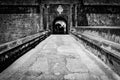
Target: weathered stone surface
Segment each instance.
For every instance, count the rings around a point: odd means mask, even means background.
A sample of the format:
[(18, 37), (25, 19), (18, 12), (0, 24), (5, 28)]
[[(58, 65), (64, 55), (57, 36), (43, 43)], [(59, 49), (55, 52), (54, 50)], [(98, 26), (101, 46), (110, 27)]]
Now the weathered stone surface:
[(33, 77), (29, 76), (25, 76), (20, 80), (40, 80), (38, 78), (31, 76)]
[(99, 77), (103, 80), (109, 80), (111, 80), (107, 78), (109, 77), (105, 76), (104, 76)]
[(93, 78), (92, 75), (91, 77), (89, 73), (74, 73), (72, 74), (72, 73), (64, 76), (64, 78), (68, 80), (101, 80), (98, 78)]
[(93, 26), (119, 26), (120, 24), (120, 15), (118, 14), (94, 14), (90, 13), (92, 14), (87, 14), (88, 25)]
[(110, 5), (115, 4), (119, 5), (120, 4), (119, 0), (84, 0), (84, 4), (99, 4), (97, 5), (109, 4)]
[(0, 14), (0, 23), (1, 21), (0, 28), (0, 39), (1, 37), (0, 41), (0, 45), (1, 44), (11, 41), (25, 37), (33, 34), (37, 33), (38, 30), (37, 30), (39, 26), (39, 16), (36, 14), (30, 13), (32, 14)]
[(66, 58), (79, 58), (81, 57), (77, 54), (76, 53), (75, 49), (70, 45), (66, 44), (63, 46), (59, 46), (57, 49), (58, 53), (57, 54), (66, 56)]
[[(90, 58), (82, 48), (83, 48), (82, 46), (78, 46), (77, 42), (74, 39), (74, 38), (67, 35), (52, 35), (46, 39), (44, 43), (45, 44), (40, 44), (32, 50), (31, 51), (27, 53), (19, 59), (14, 63), (4, 72), (0, 74), (0, 80), (5, 80), (3, 79), (10, 80), (102, 80), (107, 79), (109, 80), (108, 75), (110, 74), (112, 75), (112, 73), (107, 74), (99, 67), (101, 66), (96, 66), (96, 65), (95, 61)], [(63, 54), (61, 54), (60, 51), (57, 51), (57, 48), (61, 47), (59, 46), (56, 47), (56, 46), (52, 48), (51, 46), (55, 40), (56, 43), (54, 44), (57, 44), (57, 40), (61, 41), (63, 42), (62, 46), (63, 46), (69, 45), (70, 47), (68, 48), (72, 49), (72, 48), (74, 49), (76, 53), (71, 53), (69, 55), (69, 49), (66, 49), (68, 50), (67, 55), (63, 55), (66, 54), (66, 50), (65, 53)], [(71, 54), (73, 54), (70, 56), (75, 56), (76, 54), (80, 56), (80, 57), (75, 58), (77, 57), (71, 58), (73, 57), (67, 57)], [(64, 51), (64, 47), (61, 50), (63, 49), (63, 53)], [(60, 39), (56, 39), (59, 37), (60, 37)], [(10, 76), (8, 77), (6, 79), (6, 76)], [(113, 77), (115, 77), (114, 76), (110, 76)], [(54, 50), (56, 51), (51, 51)], [(102, 75), (101, 73), (102, 71)], [(43, 46), (40, 46), (41, 45)], [(45, 46), (46, 45), (48, 46)]]
[(56, 55), (57, 54), (53, 55), (50, 54), (48, 57), (49, 68), (49, 72), (55, 75), (62, 75), (68, 73), (68, 71), (65, 65), (66, 65), (65, 57)]
[(11, 80), (20, 80), (23, 76), (23, 74), (22, 73), (17, 71), (17, 72), (11, 75), (8, 79)]
[(64, 76), (59, 75), (61, 76), (49, 74), (45, 74), (43, 75), (38, 79), (41, 80), (64, 80), (63, 77)]
[(67, 68), (66, 68), (65, 64), (57, 63), (53, 66), (53, 71), (55, 75), (61, 75), (69, 73), (68, 72)]
[(75, 53), (75, 51), (73, 47), (68, 45), (63, 45), (65, 46), (61, 46), (57, 48), (57, 51), (65, 53), (65, 52), (68, 53)]
[(69, 71), (74, 72), (79, 72), (84, 73), (88, 72), (88, 68), (78, 59), (67, 59), (67, 63), (66, 67), (67, 67)]
[(6, 45), (0, 47), (0, 52), (5, 50), (9, 47)]
[(30, 71), (30, 70), (24, 73), (26, 74), (23, 75), (28, 76), (33, 76), (37, 77), (42, 75), (42, 72), (38, 71), (40, 72), (37, 71), (37, 72), (33, 70)]
[(47, 58), (42, 57), (44, 58), (41, 57), (39, 58), (37, 58), (34, 64), (31, 66), (29, 70), (32, 70), (36, 72), (45, 72), (43, 73), (48, 72), (48, 68), (49, 66), (48, 65)]
[(37, 0), (31, 0), (33, 1), (29, 0), (13, 0), (9, 1), (7, 0), (3, 0), (5, 1), (0, 1), (0, 4), (3, 5), (17, 5), (15, 4), (20, 5), (33, 5), (37, 4), (36, 1)]

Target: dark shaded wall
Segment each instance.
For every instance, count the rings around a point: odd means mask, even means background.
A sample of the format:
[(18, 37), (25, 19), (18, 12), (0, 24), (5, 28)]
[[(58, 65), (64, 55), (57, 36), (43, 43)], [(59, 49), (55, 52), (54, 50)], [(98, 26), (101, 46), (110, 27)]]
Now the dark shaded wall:
[[(80, 0), (41, 0), (41, 4), (42, 3), (50, 3), (55, 4), (59, 4), (64, 3), (62, 4), (67, 3), (77, 3), (82, 1)], [(39, 0), (39, 1), (40, 1), (40, 0)]]
[(29, 35), (31, 35), (37, 33), (39, 30), (40, 25), (39, 24), (40, 20), (39, 22), (39, 16), (36, 14), (32, 14), (33, 13), (29, 14), (0, 14), (0, 44), (14, 40), (25, 37)]
[(41, 22), (40, 24), (40, 6), (38, 5), (38, 1), (36, 0), (9, 0), (11, 1), (7, 0), (0, 0), (0, 44), (1, 44), (15, 40), (26, 37), (27, 36), (29, 36), (37, 33), (43, 29), (41, 25), (40, 27)]
[(88, 22), (86, 14), (82, 13), (79, 13), (77, 17), (78, 24), (76, 25), (81, 26), (88, 26)]
[(38, 0), (0, 0), (0, 5), (37, 5), (38, 4)]
[(87, 26), (85, 25), (92, 26), (120, 26), (120, 13), (119, 15), (120, 11), (120, 6), (114, 5), (105, 5), (101, 4), (103, 5), (99, 5), (95, 4), (97, 5), (82, 5), (80, 6), (79, 4), (78, 9), (78, 24), (79, 22), (78, 26), (82, 26), (80, 25), (82, 20), (84, 22), (85, 22), (83, 26)]
[[(82, 6), (78, 8), (78, 14), (82, 13), (80, 14), (82, 15), (78, 16), (79, 21), (78, 19), (79, 26), (78, 24), (78, 28), (79, 28), (81, 29), (76, 29), (76, 31), (91, 35), (99, 36), (105, 39), (115, 42), (120, 44), (120, 13), (119, 15), (120, 11), (120, 9), (119, 11), (120, 6), (110, 5), (106, 6), (108, 5), (99, 5), (95, 4), (97, 5), (88, 5)], [(84, 24), (82, 23), (85, 22)], [(82, 17), (83, 16), (85, 17)], [(81, 25), (82, 24), (84, 25)], [(90, 28), (87, 28), (88, 27)]]
[(114, 4), (119, 5), (120, 4), (120, 0), (83, 0), (84, 2), (84, 4)]

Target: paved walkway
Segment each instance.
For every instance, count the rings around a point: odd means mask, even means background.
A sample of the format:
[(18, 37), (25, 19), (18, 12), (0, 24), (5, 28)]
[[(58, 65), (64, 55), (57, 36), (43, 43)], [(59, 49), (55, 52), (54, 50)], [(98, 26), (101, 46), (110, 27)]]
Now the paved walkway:
[[(120, 80), (115, 78), (112, 72), (108, 74), (106, 74), (110, 71), (102, 69), (102, 67), (100, 67), (96, 61), (96, 60), (91, 58), (90, 55), (88, 57), (88, 53), (84, 51), (84, 47), (80, 44), (70, 35), (52, 35), (38, 45), (33, 49), (14, 62), (13, 64), (0, 74), (0, 80)], [(106, 69), (108, 68), (103, 67)], [(100, 62), (99, 64), (101, 64)], [(107, 72), (105, 71), (109, 71)]]

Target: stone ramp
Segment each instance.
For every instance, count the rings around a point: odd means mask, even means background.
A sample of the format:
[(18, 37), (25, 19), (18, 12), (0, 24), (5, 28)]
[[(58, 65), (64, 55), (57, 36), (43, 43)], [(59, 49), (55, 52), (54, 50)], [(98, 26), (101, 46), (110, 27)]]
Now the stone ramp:
[(118, 80), (120, 79), (115, 79), (115, 77), (110, 75), (113, 75), (111, 71), (111, 74), (106, 74), (106, 73), (101, 67), (97, 65), (96, 61), (92, 59), (87, 55), (88, 53), (84, 51), (84, 47), (80, 46), (82, 44), (80, 44), (70, 35), (52, 35), (50, 36), (38, 45), (33, 49), (14, 62), (13, 64), (0, 74), (0, 80)]

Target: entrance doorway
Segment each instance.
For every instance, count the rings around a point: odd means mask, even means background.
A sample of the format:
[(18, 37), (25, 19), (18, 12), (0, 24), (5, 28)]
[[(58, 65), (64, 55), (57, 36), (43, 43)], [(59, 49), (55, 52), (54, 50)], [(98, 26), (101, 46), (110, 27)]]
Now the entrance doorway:
[(53, 22), (53, 34), (67, 34), (68, 33), (68, 29), (67, 26), (68, 28), (67, 21), (65, 18), (61, 17), (56, 17)]

